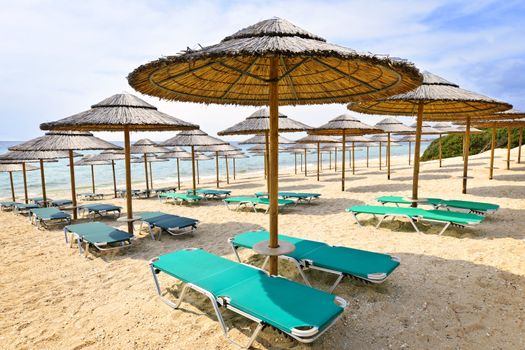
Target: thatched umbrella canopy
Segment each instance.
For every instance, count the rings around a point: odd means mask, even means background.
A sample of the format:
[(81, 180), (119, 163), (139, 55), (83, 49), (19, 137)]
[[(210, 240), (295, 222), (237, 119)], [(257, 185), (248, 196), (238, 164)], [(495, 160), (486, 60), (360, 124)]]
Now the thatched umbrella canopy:
[[(162, 158), (158, 155), (163, 154), (161, 153), (158, 154), (146, 153), (134, 160), (132, 160), (132, 163), (143, 163), (147, 164), (146, 168), (146, 170), (148, 165), (149, 167), (148, 175), (149, 181), (149, 186), (146, 187), (147, 195), (147, 197), (152, 190), (153, 192), (153, 180), (152, 163), (163, 162), (168, 162), (169, 160), (170, 159)], [(170, 152), (165, 152), (168, 153)]]
[(346, 163), (346, 155), (347, 136), (380, 133), (384, 132), (381, 129), (371, 126), (360, 121), (350, 114), (343, 114), (318, 127), (311, 131), (312, 134), (328, 135), (337, 136), (342, 136), (342, 173), (341, 186), (343, 192), (345, 189)]
[[(71, 156), (70, 152), (62, 151), (11, 151), (4, 154), (0, 155), (0, 162), (9, 163), (21, 163), (24, 168), (26, 162), (30, 163), (39, 162), (41, 180), (43, 204), (45, 207), (47, 204), (47, 198), (45, 178), (44, 162), (53, 161), (68, 158)], [(27, 181), (25, 172), (23, 169), (24, 179), (24, 186), (26, 201), (27, 203)], [(80, 154), (72, 152), (72, 157), (78, 157), (82, 155)]]
[[(423, 72), (423, 85), (409, 92), (386, 98), (382, 98), (372, 102), (354, 103), (349, 104), (348, 108), (358, 112), (372, 114), (407, 116), (417, 116), (416, 129), (416, 141), (414, 159), (414, 167), (412, 197), (414, 201), (413, 206), (417, 206), (420, 159), (421, 132), (423, 120), (432, 121), (448, 121), (467, 120), (467, 130), (465, 140), (465, 150), (470, 149), (470, 119), (481, 118), (488, 114), (507, 110), (511, 108), (510, 104), (492, 99), (483, 95), (462, 89), (459, 86), (429, 72)], [(463, 193), (466, 193), (468, 168), (468, 156), (465, 156), (463, 175)], [(468, 154), (468, 150), (463, 153)]]
[(132, 144), (130, 152), (132, 154), (140, 154), (142, 155), (140, 159), (142, 159), (144, 163), (144, 169), (146, 188), (146, 197), (149, 197), (150, 193), (150, 182), (153, 183), (148, 179), (151, 177), (148, 171), (148, 164), (151, 171), (151, 163), (148, 159), (150, 155), (153, 156), (162, 153), (168, 153), (172, 151), (165, 147), (163, 147), (153, 141), (149, 139), (140, 139)]
[[(239, 144), (244, 145), (265, 144), (266, 144), (266, 139), (264, 135), (256, 135), (252, 137), (243, 141), (239, 142)], [(280, 135), (279, 135), (278, 139), (278, 143), (281, 144), (293, 144), (296, 142), (293, 140), (291, 140)]]
[[(409, 165), (411, 165), (411, 155), (412, 157), (411, 146), (414, 141), (415, 143), (416, 137), (413, 133), (412, 135), (404, 135), (398, 138), (397, 141), (397, 142), (404, 143), (408, 143), (409, 147), (408, 155)], [(421, 142), (427, 142), (431, 140), (431, 139), (428, 138), (424, 139), (422, 137)]]
[(85, 156), (78, 160), (74, 163), (74, 166), (90, 166), (91, 168), (92, 193), (94, 194), (96, 193), (95, 180), (95, 173), (94, 166), (97, 165), (107, 165), (111, 164), (109, 161), (105, 160), (97, 160), (95, 159), (96, 155), (85, 155)]
[(297, 140), (296, 139), (296, 143), (301, 144), (312, 144), (316, 145), (317, 155), (317, 181), (320, 181), (320, 173), (321, 155), (321, 151), (320, 147), (321, 143), (325, 144), (326, 143), (339, 143), (340, 141), (333, 137), (325, 135), (320, 135), (310, 134), (306, 136)]
[(302, 171), (303, 158), (304, 156), (304, 173), (306, 177), (307, 175), (307, 153), (312, 153), (316, 150), (316, 146), (312, 144), (293, 144), (295, 145), (288, 146), (283, 150), (285, 151), (294, 154), (295, 170), (295, 174), (297, 174), (297, 154), (301, 155), (300, 159), (301, 163), (301, 169)]
[[(196, 151), (201, 152), (210, 152), (215, 154), (216, 164), (216, 185), (218, 189), (220, 186), (219, 163), (219, 156), (221, 152), (225, 152), (240, 151), (240, 148), (235, 147), (229, 144), (221, 144), (223, 145), (200, 146), (196, 148)], [(226, 172), (228, 173), (227, 162), (226, 158)], [(227, 173), (227, 183), (229, 183), (229, 177)]]
[[(121, 160), (125, 160), (125, 154), (123, 150), (121, 151), (104, 151), (99, 154), (93, 156), (90, 160), (97, 162), (106, 162), (104, 164), (111, 165), (112, 167), (113, 184), (114, 194), (114, 198), (117, 198), (117, 185), (116, 180), (115, 161)], [(132, 161), (135, 157), (131, 157)]]
[[(439, 158), (439, 167), (442, 167), (442, 139), (443, 135), (454, 134), (462, 133), (464, 132), (459, 132), (453, 125), (447, 122), (438, 122), (431, 126), (432, 130), (436, 130), (440, 133), (438, 134)], [(423, 123), (423, 129), (425, 129), (425, 123)], [(471, 132), (472, 134), (472, 129)]]
[(27, 165), (24, 163), (16, 163), (12, 164), (0, 163), (0, 172), (5, 172), (9, 174), (10, 183), (12, 200), (14, 202), (16, 202), (16, 197), (14, 184), (13, 177), (13, 172), (24, 172), (24, 181), (26, 204), (28, 199), (27, 196), (27, 189), (25, 173), (27, 171), (33, 171), (39, 168), (31, 165)]
[(239, 159), (245, 159), (250, 157), (244, 153), (245, 152), (240, 152), (224, 152), (220, 153), (220, 156), (224, 158), (226, 163), (227, 179), (227, 183), (229, 183), (228, 158), (233, 160), (233, 178), (235, 181), (236, 177), (236, 160)]
[[(71, 188), (72, 204), (73, 208), (77, 207), (73, 151), (100, 150), (120, 150), (123, 148), (96, 137), (92, 133), (85, 131), (51, 131), (42, 136), (9, 148), (11, 151), (67, 151), (69, 155), (70, 178)], [(77, 220), (77, 211), (73, 209), (73, 218)]]
[(190, 130), (198, 128), (198, 126), (170, 116), (157, 110), (157, 108), (135, 96), (127, 93), (114, 95), (98, 103), (91, 106), (91, 109), (54, 122), (44, 123), (39, 126), (43, 130), (119, 131), (124, 131), (125, 168), (126, 172), (127, 214), (128, 222), (128, 231), (133, 233), (133, 215), (131, 190), (131, 174), (130, 131), (161, 131)]
[(391, 137), (390, 137), (392, 133), (397, 134), (405, 134), (413, 132), (415, 130), (412, 128), (407, 126), (398, 120), (392, 117), (388, 117), (383, 119), (374, 125), (383, 130), (387, 135), (387, 179), (390, 180), (391, 176), (391, 154), (390, 150), (391, 144)]
[(172, 159), (176, 159), (177, 169), (177, 187), (179, 191), (181, 189), (180, 172), (180, 159), (183, 158), (191, 158), (191, 153), (188, 152), (183, 148), (179, 146), (174, 146), (176, 147), (170, 147), (171, 151), (171, 152), (167, 153), (163, 153), (158, 156), (159, 158)]
[[(161, 145), (168, 147), (179, 146), (187, 146), (191, 147), (191, 155), (194, 156), (195, 154), (195, 147), (202, 146), (225, 145), (228, 143), (215, 137), (209, 135), (201, 130), (192, 130), (190, 131), (184, 131), (179, 133), (175, 136), (161, 143)], [(196, 179), (196, 165), (195, 160), (199, 159), (192, 159), (192, 185), (193, 193), (196, 194), (196, 186), (199, 179)]]
[[(262, 142), (252, 142), (251, 144), (265, 144), (264, 159), (265, 164), (264, 165), (265, 169), (269, 169), (269, 148), (270, 126), (270, 110), (267, 108), (261, 108), (253, 113), (244, 120), (227, 129), (220, 131), (217, 135), (235, 135), (260, 134), (264, 141)], [(278, 132), (300, 132), (312, 129), (312, 127), (298, 121), (292, 119), (281, 113), (278, 113)], [(278, 135), (278, 144), (290, 143), (288, 142), (280, 142), (287, 139), (283, 138)], [(269, 193), (270, 181), (270, 176), (267, 176), (267, 190)], [(243, 144), (249, 144), (246, 140)]]
[[(225, 38), (218, 44), (195, 50), (187, 50), (180, 55), (164, 57), (139, 67), (128, 76), (129, 83), (136, 89), (147, 94), (167, 99), (203, 103), (234, 104), (270, 107), (269, 139), (270, 145), (270, 189), (269, 194), (270, 210), (270, 234), (269, 249), (274, 250), (279, 246), (277, 237), (278, 225), (278, 153), (279, 105), (292, 105), (337, 103), (386, 97), (396, 93), (408, 91), (421, 83), (421, 77), (417, 69), (405, 61), (364, 53), (328, 43), (322, 38), (279, 18), (274, 18), (259, 22)], [(277, 256), (270, 256), (270, 275), (277, 275)]]
[(195, 169), (193, 181), (193, 188), (192, 188), (194, 195), (195, 193), (196, 187), (195, 182), (200, 185), (200, 176), (199, 165), (199, 161), (204, 161), (213, 159), (203, 153), (202, 153), (194, 151), (195, 152), (191, 153), (189, 157), (182, 157), (179, 159), (184, 160), (190, 160), (192, 161), (192, 165), (195, 164)]

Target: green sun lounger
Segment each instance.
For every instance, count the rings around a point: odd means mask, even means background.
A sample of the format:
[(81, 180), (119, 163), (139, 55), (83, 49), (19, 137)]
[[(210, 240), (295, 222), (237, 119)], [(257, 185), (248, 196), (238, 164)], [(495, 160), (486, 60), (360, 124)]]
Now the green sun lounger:
[[(235, 210), (238, 211), (244, 207), (248, 207), (252, 208), (254, 212), (257, 212), (257, 206), (264, 206), (267, 208), (265, 212), (266, 214), (269, 210), (269, 199), (264, 197), (230, 197), (223, 200), (228, 208), (231, 209), (230, 206), (232, 204), (237, 204)], [(284, 199), (278, 199), (278, 207), (283, 207), (289, 205), (295, 204), (294, 200)]]
[(101, 217), (106, 216), (111, 213), (117, 218), (120, 217), (122, 208), (118, 206), (110, 204), (84, 204), (80, 206), (79, 205), (78, 210), (81, 215), (85, 215), (87, 211), (87, 216), (92, 215), (93, 221), (97, 215)]
[(154, 229), (158, 227), (158, 239), (160, 240), (163, 231), (171, 235), (179, 235), (188, 233), (196, 229), (199, 221), (195, 219), (159, 212), (144, 212), (139, 215), (141, 221), (148, 225), (151, 238), (155, 241)]
[[(456, 209), (465, 210), (472, 214), (485, 215), (496, 212), (500, 206), (496, 204), (480, 202), (457, 200), (446, 200), (438, 198), (425, 198), (425, 201), (419, 202), (417, 204), (430, 205), (437, 209)], [(398, 206), (400, 205), (398, 204), (409, 205), (413, 203), (401, 196), (382, 196), (375, 199), (382, 204), (394, 204)]]
[[(297, 201), (298, 202), (305, 202), (310, 203), (312, 200), (317, 199), (322, 195), (317, 193), (294, 192), (279, 191), (278, 196), (283, 199), (293, 199)], [(256, 197), (268, 197), (268, 193), (266, 192), (259, 192), (255, 193)]]
[[(122, 198), (126, 196), (126, 190), (122, 189), (118, 189), (117, 192), (117, 196)], [(134, 189), (136, 190), (131, 190), (132, 197), (138, 196), (136, 195), (141, 191)]]
[(176, 203), (181, 204), (185, 203), (192, 204), (197, 202), (203, 199), (203, 197), (201, 196), (189, 194), (179, 193), (163, 193), (158, 195), (160, 201), (164, 198), (167, 202), (167, 200), (171, 199)]
[[(389, 255), (339, 246), (331, 246), (326, 243), (298, 238), (284, 235), (279, 235), (279, 240), (287, 241), (295, 245), (295, 250), (288, 254), (279, 257), (294, 263), (303, 279), (305, 283), (310, 286), (311, 284), (304, 271), (310, 269), (320, 270), (338, 275), (337, 279), (328, 290), (331, 294), (346, 276), (373, 283), (382, 283), (400, 264), (400, 258)], [(229, 242), (239, 262), (241, 261), (237, 251), (240, 247), (249, 249), (253, 249), (254, 245), (260, 242), (269, 240), (269, 232), (265, 231), (253, 231), (239, 234), (229, 239)], [(263, 265), (263, 269), (268, 260), (267, 256)]]
[[(33, 198), (29, 198), (29, 203), (38, 204), (36, 205), (43, 206), (44, 202), (44, 198), (42, 197), (35, 197)], [(48, 203), (52, 201), (52, 199), (48, 198), (46, 200)]]
[(50, 223), (57, 224), (63, 223), (70, 224), (71, 222), (71, 218), (70, 214), (64, 212), (56, 208), (48, 208), (37, 208), (29, 209), (31, 223), (39, 228), (44, 227), (48, 228)]
[(81, 193), (77, 194), (78, 197), (82, 199), (89, 200), (97, 200), (102, 199), (104, 198), (104, 194), (100, 193), (93, 193), (90, 192), (86, 193)]
[(160, 188), (152, 189), (152, 192), (155, 192), (155, 194), (168, 193), (172, 192), (176, 192), (177, 191), (177, 187), (162, 187), (164, 188)]
[(346, 209), (346, 211), (352, 213), (357, 223), (361, 225), (356, 215), (364, 214), (368, 214), (377, 216), (381, 216), (380, 220), (376, 227), (378, 228), (386, 217), (402, 217), (407, 218), (412, 225), (416, 232), (420, 232), (415, 223), (415, 222), (420, 221), (443, 223), (445, 225), (438, 235), (441, 235), (450, 226), (463, 228), (469, 226), (477, 225), (483, 221), (484, 217), (479, 215), (467, 213), (438, 210), (427, 210), (419, 208), (405, 207), (373, 206), (363, 206), (355, 206)]
[[(231, 195), (231, 191), (229, 190), (225, 190), (205, 189), (196, 189), (196, 194), (200, 195), (207, 199), (222, 199), (226, 198)], [(193, 194), (193, 190), (189, 189), (188, 191), (187, 189), (187, 194)]]
[[(88, 223), (69, 225), (64, 228), (64, 236), (66, 243), (72, 244), (73, 240), (76, 239), (80, 255), (83, 253), (87, 256), (90, 246), (94, 247), (100, 251), (105, 251), (119, 249), (130, 246), (134, 237), (133, 235), (129, 233), (100, 222), (92, 222)], [(68, 238), (68, 234), (71, 235), (71, 239)], [(82, 246), (84, 243), (84, 249)]]
[(50, 202), (50, 206), (53, 207), (57, 207), (59, 208), (64, 207), (70, 205), (72, 205), (72, 200), (66, 199), (63, 199), (59, 200), (53, 200)]
[(39, 205), (35, 203), (27, 203), (29, 204), (21, 203), (17, 203), (13, 205), (14, 211), (15, 213), (20, 214), (29, 213), (29, 210), (32, 209), (40, 208), (40, 205)]
[(13, 210), (14, 206), (17, 204), (22, 204), (18, 202), (8, 201), (2, 201), (4, 202), (0, 202), (0, 210), (2, 211), (9, 210)]
[[(192, 289), (208, 297), (227, 339), (241, 347), (248, 349), (264, 326), (271, 326), (304, 343), (311, 343), (332, 326), (341, 316), (347, 305), (346, 300), (333, 295), (281, 277), (270, 276), (263, 271), (255, 267), (235, 262), (212, 254), (200, 249), (186, 249), (167, 254), (151, 260), (150, 265), (157, 293), (166, 304), (176, 309), (180, 306), (188, 289)], [(258, 323), (246, 346), (236, 343), (228, 336), (228, 329), (219, 308), (221, 306)], [(161, 271), (183, 282), (184, 285), (177, 301), (172, 301), (163, 296), (157, 276)]]

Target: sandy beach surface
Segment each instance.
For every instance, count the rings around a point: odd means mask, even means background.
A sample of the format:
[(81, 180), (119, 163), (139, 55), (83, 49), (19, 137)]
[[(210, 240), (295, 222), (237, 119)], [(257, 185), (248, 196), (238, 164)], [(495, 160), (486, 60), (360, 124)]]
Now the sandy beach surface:
[[(385, 283), (376, 286), (346, 279), (334, 292), (349, 301), (349, 306), (340, 321), (312, 345), (303, 345), (267, 327), (253, 345), (259, 349), (302, 348), (330, 349), (525, 349), (525, 164), (512, 163), (512, 170), (505, 170), (504, 150), (497, 150), (495, 180), (488, 181), (488, 152), (470, 158), (469, 194), (461, 195), (461, 158), (445, 159), (441, 169), (436, 161), (423, 163), (419, 195), (491, 202), (500, 204), (502, 208), (474, 229), (451, 228), (441, 236), (437, 235), (441, 226), (421, 226), (423, 234), (414, 233), (409, 223), (389, 220), (378, 230), (370, 219), (360, 228), (344, 209), (353, 205), (375, 204), (375, 197), (386, 194), (411, 195), (412, 171), (405, 156), (392, 159), (393, 170), (392, 179), (388, 182), (385, 170), (378, 171), (377, 160), (371, 160), (368, 170), (362, 161), (357, 162), (356, 174), (347, 173), (347, 191), (341, 193), (340, 174), (325, 168), (318, 183), (313, 170), (307, 177), (286, 172), (280, 177), (280, 190), (321, 192), (322, 198), (315, 203), (298, 205), (286, 210), (279, 217), (280, 233), (351, 247), (392, 254), (401, 258), (401, 265)], [(161, 211), (199, 219), (201, 224), (194, 234), (176, 237), (164, 235), (162, 241), (152, 241), (144, 230), (130, 249), (114, 254), (92, 254), (85, 258), (64, 243), (62, 228), (38, 231), (23, 217), (7, 212), (0, 213), (0, 347), (6, 349), (228, 349), (233, 346), (224, 338), (208, 300), (195, 292), (190, 293), (180, 310), (174, 310), (162, 303), (156, 295), (148, 264), (150, 258), (188, 247), (199, 247), (229, 259), (235, 259), (226, 240), (234, 234), (268, 227), (268, 214), (229, 211), (221, 201), (210, 201), (194, 206), (179, 206), (159, 203), (158, 199), (134, 200), (134, 211)], [(264, 178), (251, 176), (238, 179), (221, 187), (233, 190), (233, 195), (248, 195), (264, 190)], [(244, 343), (256, 325), (228, 311), (223, 314), (234, 339)], [(317, 288), (327, 289), (335, 277), (319, 272), (308, 272)], [(161, 274), (166, 296), (175, 298), (181, 285), (173, 279)], [(297, 281), (302, 281), (293, 266), (282, 262), (281, 274)], [(263, 259), (244, 249), (241, 255), (249, 263), (260, 264)], [(108, 197), (103, 202), (125, 206), (124, 200)], [(51, 194), (52, 198), (68, 198), (68, 191), (61, 194)], [(200, 187), (215, 188), (212, 180)], [(104, 219), (109, 224), (123, 226), (111, 219)]]

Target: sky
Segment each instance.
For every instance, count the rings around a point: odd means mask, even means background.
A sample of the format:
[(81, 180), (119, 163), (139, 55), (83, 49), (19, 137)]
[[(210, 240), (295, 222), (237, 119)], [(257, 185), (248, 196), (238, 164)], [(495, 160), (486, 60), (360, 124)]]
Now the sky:
[[(201, 129), (212, 135), (242, 120), (257, 108), (198, 104), (164, 101), (135, 92), (127, 83), (126, 75), (140, 65), (163, 56), (172, 55), (187, 47), (194, 48), (213, 44), (242, 28), (271, 17), (281, 17), (334, 43), (358, 50), (408, 59), (420, 69), (429, 71), (470, 90), (511, 103), (517, 109), (525, 109), (525, 1), (404, 0), (344, 1), (248, 1), (101, 0), (79, 1), (57, 0), (50, 1), (0, 0), (0, 123), (0, 140), (25, 140), (42, 135), (39, 123), (57, 120), (88, 109), (93, 104), (116, 93), (130, 92), (157, 106), (159, 110), (184, 120), (201, 125)], [(313, 126), (318, 126), (347, 111), (345, 105), (333, 104), (280, 108), (288, 116)], [(132, 140), (147, 137), (162, 141), (175, 133), (133, 133)], [(107, 140), (121, 140), (121, 133), (97, 133)], [(371, 116), (360, 119), (373, 124), (382, 118)], [(414, 121), (409, 118), (399, 118), (409, 124)], [(235, 140), (244, 138), (234, 136), (223, 139)]]

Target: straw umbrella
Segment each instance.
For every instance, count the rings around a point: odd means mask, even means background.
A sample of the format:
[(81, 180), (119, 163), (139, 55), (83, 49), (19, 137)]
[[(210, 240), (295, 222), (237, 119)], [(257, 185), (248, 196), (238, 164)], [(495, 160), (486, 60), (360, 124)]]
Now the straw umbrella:
[(181, 184), (180, 177), (180, 159), (183, 158), (191, 158), (191, 154), (188, 152), (183, 148), (179, 146), (174, 146), (176, 147), (170, 147), (171, 151), (171, 152), (167, 153), (163, 153), (159, 155), (159, 158), (172, 159), (176, 159), (177, 175), (177, 189), (179, 190), (181, 189), (180, 182)]
[(312, 134), (342, 136), (342, 178), (341, 187), (343, 192), (345, 189), (345, 173), (346, 171), (345, 158), (347, 140), (347, 136), (356, 135), (360, 135), (378, 133), (382, 133), (381, 129), (368, 125), (360, 121), (350, 114), (342, 114), (317, 128), (312, 130)]
[(324, 135), (308, 135), (300, 139), (296, 140), (296, 143), (301, 144), (312, 144), (316, 145), (317, 155), (317, 181), (320, 181), (320, 174), (321, 152), (321, 143), (325, 144), (332, 143), (339, 143), (340, 141), (332, 137)]
[[(194, 50), (189, 49), (181, 54), (162, 58), (139, 67), (128, 76), (129, 84), (141, 92), (166, 99), (204, 103), (233, 104), (260, 106), (269, 106), (270, 111), (269, 140), (270, 175), (269, 200), (270, 206), (269, 224), (270, 238), (267, 248), (275, 254), (278, 247), (278, 161), (279, 105), (324, 104), (380, 98), (412, 89), (421, 83), (421, 77), (418, 71), (405, 61), (363, 53), (328, 43), (322, 38), (279, 18), (273, 18), (259, 22), (225, 38), (218, 44)], [(271, 275), (277, 274), (277, 256), (271, 256), (269, 270)]]
[[(328, 152), (329, 156), (329, 170), (332, 170), (332, 153), (334, 153), (335, 157), (335, 164), (337, 163), (337, 153), (338, 147), (335, 145), (330, 144), (326, 144), (321, 147), (321, 152)], [(337, 170), (337, 165), (335, 165), (335, 170), (336, 172)], [(340, 143), (340, 141), (337, 142)]]
[(161, 146), (149, 139), (140, 139), (131, 145), (130, 154), (140, 154), (142, 155), (140, 159), (142, 159), (144, 163), (144, 168), (146, 188), (146, 197), (149, 197), (150, 193), (150, 183), (149, 178), (152, 177), (148, 175), (148, 163), (151, 169), (151, 164), (148, 160), (148, 156), (154, 156), (161, 153), (168, 153), (172, 151), (170, 149)]
[[(220, 186), (219, 163), (219, 155), (221, 152), (225, 152), (240, 151), (240, 149), (231, 145), (227, 143), (220, 145), (200, 146), (196, 148), (196, 151), (201, 152), (208, 152), (213, 153), (215, 154), (216, 164), (216, 187), (219, 188)], [(226, 182), (229, 183), (229, 180)]]
[(117, 198), (117, 184), (116, 180), (115, 161), (120, 160), (125, 160), (125, 155), (123, 151), (104, 151), (99, 154), (92, 156), (91, 161), (101, 162), (104, 164), (111, 165), (112, 169), (113, 184), (114, 194), (114, 198)]
[(90, 166), (91, 172), (92, 193), (95, 194), (95, 175), (94, 166), (97, 165), (106, 165), (110, 164), (106, 161), (99, 161), (93, 160), (94, 156), (94, 155), (86, 155), (74, 163), (74, 167), (81, 166)]
[[(377, 144), (368, 137), (363, 135), (357, 135), (353, 134), (355, 135), (350, 135), (345, 137), (346, 142), (346, 146), (352, 146), (353, 156), (350, 161), (355, 160), (355, 148), (362, 146), (366, 147), (366, 164), (368, 169), (369, 163), (369, 146)], [(352, 173), (355, 174), (355, 161), (353, 161), (352, 166)], [(345, 156), (343, 152), (343, 162)]]
[(391, 142), (391, 133), (398, 134), (403, 134), (410, 133), (414, 130), (412, 128), (405, 125), (397, 119), (390, 117), (381, 120), (375, 124), (375, 127), (379, 128), (384, 131), (387, 135), (387, 179), (390, 180), (391, 174), (391, 154), (390, 150)]
[[(47, 207), (47, 195), (46, 190), (45, 175), (44, 162), (53, 161), (61, 159), (69, 158), (71, 154), (69, 152), (61, 151), (11, 151), (0, 156), (0, 160), (4, 162), (20, 162), (24, 164), (27, 162), (39, 162), (41, 181), (42, 191), (43, 205)], [(72, 158), (82, 156), (77, 153), (73, 153)]]
[[(423, 72), (423, 85), (411, 91), (385, 99), (381, 98), (373, 102), (353, 103), (348, 105), (349, 109), (359, 112), (371, 114), (417, 116), (416, 129), (416, 141), (415, 145), (412, 194), (413, 206), (417, 206), (420, 159), (421, 132), (423, 120), (436, 121), (465, 120), (467, 124), (465, 142), (465, 149), (468, 150), (470, 146), (470, 125), (471, 119), (478, 118), (491, 113), (507, 110), (511, 108), (509, 104), (492, 99), (482, 95), (459, 88), (459, 86), (429, 72)], [(468, 166), (468, 155), (464, 161), (463, 178), (463, 193), (466, 193)]]
[[(149, 188), (147, 188), (148, 193), (153, 190), (153, 180), (152, 163), (163, 162), (167, 162), (170, 160), (166, 158), (161, 158), (161, 157), (155, 154), (149, 154), (151, 155), (145, 157), (144, 155), (141, 156), (133, 160), (132, 159), (132, 163), (142, 163), (147, 162), (147, 166), (149, 166), (148, 176), (149, 182)], [(170, 152), (165, 152), (168, 153)]]
[(158, 111), (157, 108), (135, 96), (127, 93), (114, 95), (94, 105), (88, 110), (54, 122), (44, 123), (39, 126), (44, 130), (73, 130), (96, 131), (123, 131), (124, 135), (124, 144), (126, 177), (127, 209), (128, 231), (132, 234), (133, 228), (133, 215), (131, 189), (131, 160), (130, 131), (162, 131), (189, 130), (198, 128), (198, 126), (178, 119)]
[(189, 131), (183, 131), (179, 133), (175, 136), (169, 139), (162, 142), (161, 145), (166, 147), (181, 146), (187, 146), (191, 147), (192, 165), (192, 185), (193, 193), (196, 194), (196, 187), (197, 183), (196, 174), (196, 165), (194, 157), (195, 157), (195, 147), (202, 146), (206, 146), (223, 145), (227, 144), (227, 142), (211, 136), (201, 130), (191, 130)]
[[(411, 165), (411, 158), (412, 154), (411, 149), (411, 145), (416, 139), (415, 135), (404, 135), (397, 139), (397, 142), (402, 143), (408, 143), (409, 147), (408, 156), (409, 161), (409, 165)], [(423, 139), (422, 137), (421, 142), (427, 142), (431, 140), (429, 139)]]
[[(12, 200), (14, 202), (16, 202), (16, 198), (14, 185), (13, 178), (13, 172), (24, 172), (25, 175), (25, 171), (31, 171), (38, 170), (38, 167), (30, 165), (25, 165), (25, 163), (4, 164), (0, 163), (0, 172), (5, 172), (9, 174), (10, 183)], [(24, 186), (25, 192), (26, 202), (27, 204), (27, 187), (26, 180), (25, 176), (24, 176)]]
[[(239, 159), (245, 159), (249, 158), (249, 156), (242, 152), (226, 152), (221, 155), (221, 157), (225, 158), (227, 172), (228, 170), (228, 166), (227, 159), (229, 158), (233, 160), (233, 178), (235, 181), (236, 177), (236, 160)], [(227, 183), (229, 183), (228, 180), (228, 175), (227, 178)]]
[(188, 156), (184, 156), (180, 157), (181, 160), (186, 161), (192, 161), (192, 164), (195, 164), (195, 168), (193, 181), (193, 185), (194, 187), (192, 188), (194, 195), (196, 188), (196, 184), (200, 184), (200, 182), (199, 161), (211, 160), (212, 158), (202, 153), (195, 151)]
[[(252, 139), (251, 144), (265, 144), (264, 155), (265, 169), (268, 170), (269, 158), (270, 154), (269, 149), (270, 125), (270, 110), (267, 108), (261, 108), (253, 113), (244, 120), (222, 131), (218, 132), (218, 135), (222, 136), (227, 135), (240, 135), (261, 134), (264, 138), (264, 142), (260, 142), (254, 143)], [(278, 113), (278, 132), (300, 132), (310, 130), (311, 127), (303, 123), (294, 120), (281, 113)], [(278, 135), (277, 136), (277, 144), (290, 144), (289, 140)], [(265, 170), (265, 175), (267, 179), (267, 190), (269, 193), (270, 183), (270, 178), (269, 173)], [(242, 144), (250, 144), (246, 142)]]
[(299, 153), (303, 155), (304, 157), (304, 172), (305, 178), (307, 175), (307, 156), (308, 152), (312, 152), (316, 149), (315, 145), (311, 144), (295, 144), (293, 145), (288, 147), (284, 149), (285, 151), (293, 153)]

